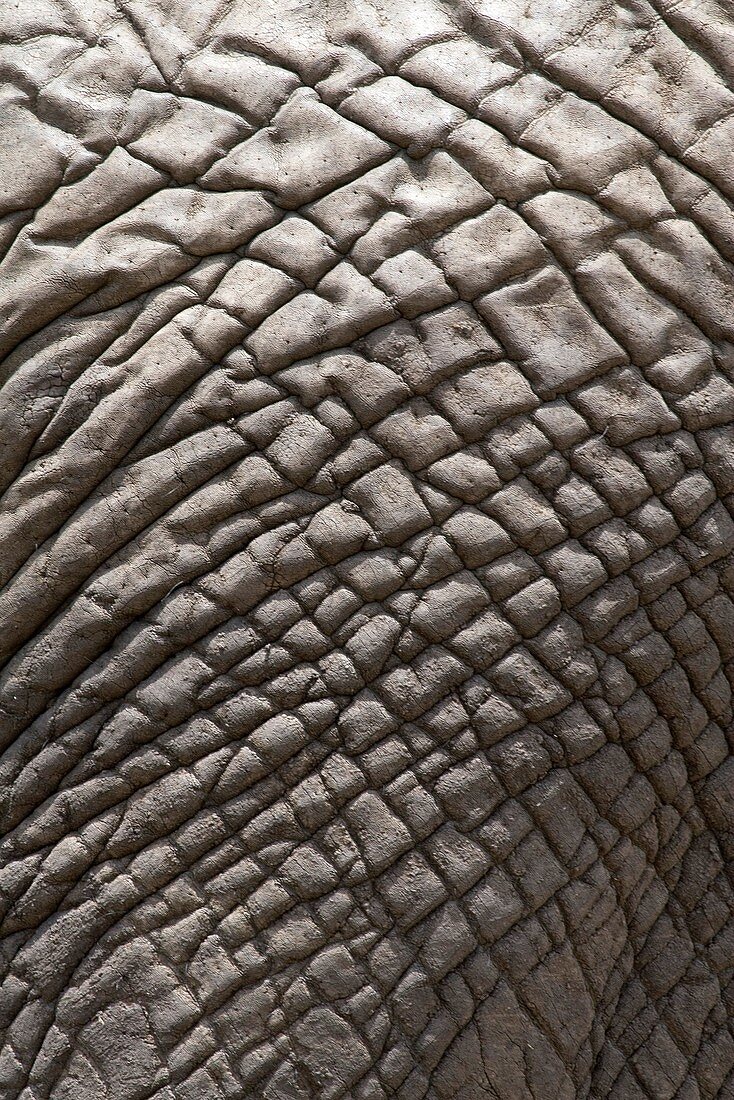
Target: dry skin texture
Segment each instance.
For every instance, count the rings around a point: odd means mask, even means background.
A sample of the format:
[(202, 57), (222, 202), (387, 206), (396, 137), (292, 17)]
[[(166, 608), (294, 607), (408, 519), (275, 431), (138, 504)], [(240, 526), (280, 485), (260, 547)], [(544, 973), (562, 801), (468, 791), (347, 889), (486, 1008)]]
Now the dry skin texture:
[(726, 0), (525, 0), (284, 3), (264, 0), (21, 0), (3, 5), (2, 263), (2, 758), (2, 1096), (16, 1100), (422, 1100), (709, 1100), (734, 1097), (732, 823), (733, 812), (734, 490), (734, 20)]

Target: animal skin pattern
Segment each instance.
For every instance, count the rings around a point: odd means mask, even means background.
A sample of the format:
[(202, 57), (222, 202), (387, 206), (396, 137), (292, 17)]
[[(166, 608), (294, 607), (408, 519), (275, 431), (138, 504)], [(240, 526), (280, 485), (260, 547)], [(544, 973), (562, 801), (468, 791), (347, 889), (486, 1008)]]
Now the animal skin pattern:
[(734, 11), (727, 0), (248, 0), (8, 0), (2, 11), (2, 523), (1, 1094), (4, 1100), (603, 1100), (725, 1100), (734, 1097), (733, 721), (734, 641)]

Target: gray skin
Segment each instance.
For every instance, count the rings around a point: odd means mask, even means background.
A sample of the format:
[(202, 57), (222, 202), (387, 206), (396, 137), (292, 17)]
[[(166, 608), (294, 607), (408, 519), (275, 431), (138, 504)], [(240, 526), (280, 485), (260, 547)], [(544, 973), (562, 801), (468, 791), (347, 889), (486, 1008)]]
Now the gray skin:
[(9, 1100), (422, 1100), (709, 1100), (734, 1097), (734, 961), (732, 689), (734, 662), (734, 185), (734, 21), (726, 0), (525, 0), (290, 3), (158, 0), (47, 0), (4, 7), (0, 192), (2, 633), (0, 1096)]

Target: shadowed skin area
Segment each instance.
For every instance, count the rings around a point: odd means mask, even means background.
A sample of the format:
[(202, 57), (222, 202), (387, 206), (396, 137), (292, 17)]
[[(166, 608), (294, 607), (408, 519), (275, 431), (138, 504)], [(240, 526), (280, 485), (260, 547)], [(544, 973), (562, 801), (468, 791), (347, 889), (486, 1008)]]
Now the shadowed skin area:
[(734, 652), (734, 16), (724, 0), (427, 0), (279, 3), (274, 0), (41, 0), (2, 11), (0, 178), (0, 662), (0, 1095), (11, 1100), (710, 1100), (734, 1096), (733, 686)]

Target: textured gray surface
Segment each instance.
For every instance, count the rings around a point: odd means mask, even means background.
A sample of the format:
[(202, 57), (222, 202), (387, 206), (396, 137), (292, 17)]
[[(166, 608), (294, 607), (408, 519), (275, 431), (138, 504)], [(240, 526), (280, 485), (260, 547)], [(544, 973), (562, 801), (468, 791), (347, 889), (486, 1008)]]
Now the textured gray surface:
[(734, 402), (734, 22), (725, 0), (255, 3), (161, 0), (37, 0), (3, 5), (0, 294), (3, 323), (2, 476), (2, 934), (0, 1094), (9, 1100), (381, 1100), (600, 1100), (709, 1100), (734, 1097), (732, 827), (734, 792), (732, 745)]

